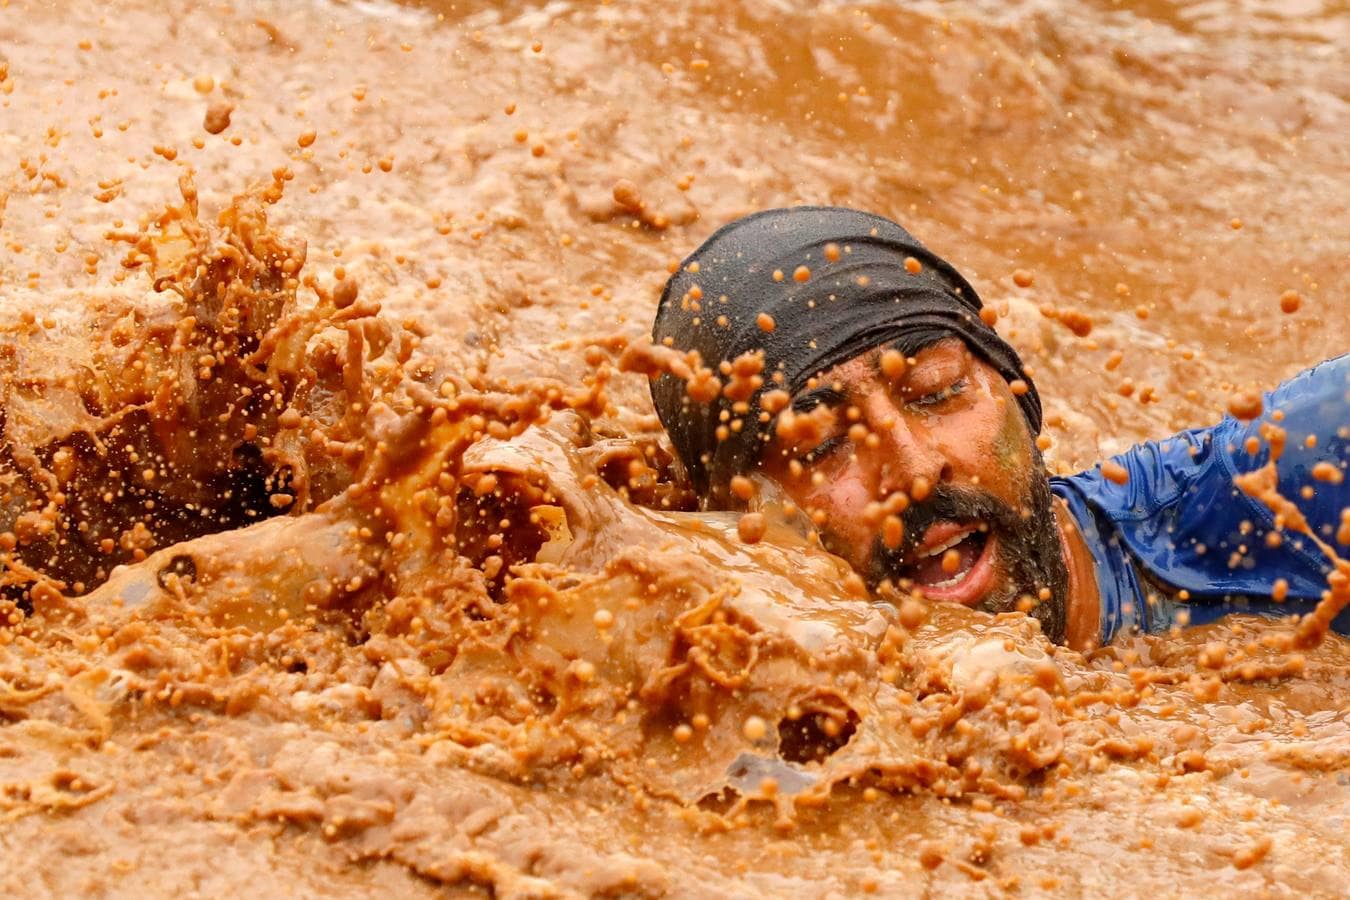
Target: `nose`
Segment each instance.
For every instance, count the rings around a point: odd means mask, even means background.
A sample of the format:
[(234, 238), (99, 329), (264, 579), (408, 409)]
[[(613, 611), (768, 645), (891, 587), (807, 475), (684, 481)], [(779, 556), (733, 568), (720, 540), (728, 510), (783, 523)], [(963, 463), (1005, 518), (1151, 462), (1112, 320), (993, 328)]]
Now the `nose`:
[(922, 479), (930, 486), (949, 479), (951, 470), (946, 456), (930, 430), (919, 417), (906, 414), (893, 403), (881, 398), (874, 398), (878, 401), (867, 408), (869, 429), (881, 439), (877, 450), (881, 455), (881, 478), (878, 486), (883, 496), (896, 491), (911, 493), (915, 482)]

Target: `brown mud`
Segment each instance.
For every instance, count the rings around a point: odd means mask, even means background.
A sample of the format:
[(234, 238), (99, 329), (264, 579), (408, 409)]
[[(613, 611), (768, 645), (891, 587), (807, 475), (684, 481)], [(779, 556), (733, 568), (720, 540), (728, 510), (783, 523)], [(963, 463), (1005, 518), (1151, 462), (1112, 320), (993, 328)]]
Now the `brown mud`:
[(984, 294), (1046, 395), (1051, 466), (1068, 471), (1143, 438), (1212, 420), (1238, 396), (1343, 350), (1345, 243), (1346, 86), (1335, 56), (1348, 27), (1334, 4), (1248, 3), (861, 5), (773, 4), (32, 4), (0, 0), (0, 137), (15, 164), (0, 173), (0, 347), (4, 416), (0, 662), (0, 883), (10, 895), (201, 895), (250, 884), (269, 894), (739, 895), (1262, 892), (1338, 896), (1348, 878), (1350, 644), (1304, 623), (1243, 618), (1158, 638), (1130, 638), (1086, 656), (1048, 644), (1031, 621), (866, 595), (844, 565), (773, 522), (748, 545), (736, 516), (689, 513), (636, 370), (662, 362), (637, 348), (670, 262), (734, 215), (772, 204), (839, 201), (893, 215), (959, 265)]

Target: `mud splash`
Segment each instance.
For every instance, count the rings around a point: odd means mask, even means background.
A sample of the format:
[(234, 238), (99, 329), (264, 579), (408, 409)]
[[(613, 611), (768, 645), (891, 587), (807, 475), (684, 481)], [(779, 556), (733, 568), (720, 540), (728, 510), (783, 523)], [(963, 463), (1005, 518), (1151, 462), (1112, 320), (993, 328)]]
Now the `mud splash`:
[[(477, 888), (510, 896), (1102, 891), (1282, 890), (1334, 895), (1346, 881), (1347, 643), (1304, 639), (1298, 623), (1245, 619), (1079, 655), (1046, 643), (1025, 616), (989, 617), (863, 593), (843, 565), (782, 528), (747, 546), (733, 517), (688, 513), (634, 377), (617, 372), (651, 306), (624, 278), (660, 280), (664, 258), (735, 209), (837, 187), (858, 204), (885, 193), (838, 141), (868, 134), (872, 151), (912, 131), (931, 139), (962, 115), (1008, 116), (990, 95), (960, 113), (854, 119), (785, 86), (834, 62), (733, 55), (762, 41), (768, 10), (739, 7), (731, 39), (687, 48), (633, 11), (529, 7), (448, 11), (449, 25), (405, 9), (380, 22), (353, 8), (324, 7), (334, 44), (353, 59), (364, 42), (389, 80), (297, 89), (344, 130), (325, 166), (367, 168), (394, 193), (351, 206), (360, 192), (304, 154), (329, 142), (255, 107), (257, 144), (241, 138), (261, 92), (197, 81), (194, 22), (227, 36), (234, 63), (263, 58), (298, 80), (323, 71), (297, 12), (145, 10), (133, 4), (70, 46), (107, 62), (118, 91), (154, 97), (116, 61), (135, 50), (139, 24), (173, 22), (181, 43), (162, 57), (188, 74), (143, 107), (136, 128), (158, 129), (163, 169), (201, 132), (201, 113), (177, 124), (168, 111), (218, 93), (237, 107), (198, 163), (197, 185), (223, 192), (288, 158), (261, 186), (231, 201), (183, 185), (183, 202), (154, 215), (168, 190), (157, 173), (99, 189), (124, 211), (89, 216), (55, 147), (26, 159), (5, 222), (13, 258), (39, 246), (34, 280), (4, 267), (16, 312), (4, 343), (7, 629), (0, 633), (0, 792), (10, 892), (181, 893), (266, 878), (287, 892), (432, 894)], [(1108, 372), (1166, 373), (1147, 398), (1101, 385), (1118, 403), (1061, 415), (1063, 461), (1094, 452), (1097, 427), (1122, 441), (1189, 383), (1195, 396), (1166, 407), (1173, 417), (1226, 402), (1236, 367), (1215, 343), (1186, 358), (1159, 335), (1195, 333), (1172, 306), (1139, 319), (1130, 287), (1092, 294), (1092, 283), (1124, 277), (1022, 258), (1059, 306), (1045, 310), (1009, 287), (1011, 330), (1065, 397), (1100, 397), (1074, 379), (1084, 358), (1105, 358)], [(634, 94), (670, 91), (735, 135), (762, 132), (731, 100), (754, 83), (757, 114), (787, 123), (803, 105), (826, 121), (799, 125), (804, 150), (793, 166), (756, 172), (711, 149), (687, 191), (654, 176), (680, 167), (636, 151), (668, 127), (628, 113), (629, 136), (589, 147), (503, 112), (493, 91), (568, 103), (567, 73), (592, 71), (597, 57), (642, 52)], [(1031, 5), (1007, 21), (974, 7), (960, 22), (872, 7), (831, 10), (861, 74), (896, 63), (926, 73), (930, 64), (887, 45), (913, 28), (948, 35), (946, 79), (977, 71), (988, 47), (1068, 41)], [(422, 114), (395, 63), (419, 59), (418, 44), (464, 53), (486, 99), (466, 141), (477, 144), (472, 202), (430, 188), (452, 163), (433, 147), (405, 170), (402, 153)], [(1017, 209), (954, 186), (982, 176), (941, 161), (952, 148), (928, 140), (934, 158), (913, 157), (909, 197), (950, 176), (955, 208), (919, 214), (934, 227), (979, 209)], [(1115, 90), (1093, 123), (1104, 129), (1155, 82), (1192, 77), (1131, 55), (1093, 76)], [(42, 67), (17, 44), (3, 79), (36, 123)], [(44, 208), (73, 235), (100, 288), (82, 287), (84, 258), (45, 248)], [(1207, 287), (1180, 288), (1207, 268), (1174, 263), (1172, 291), (1193, 290), (1195, 316), (1220, 315)], [(362, 245), (351, 210), (364, 207), (393, 247)], [(1051, 78), (1026, 81), (1023, 113), (1055, 100)], [(823, 13), (787, 12), (808, 48)], [(1113, 366), (1111, 352), (1142, 333), (1155, 339)], [(696, 5), (668, 15), (706, 24), (711, 14)], [(995, 238), (972, 251), (983, 266), (999, 255)], [(1083, 306), (1097, 323), (1086, 331), (1063, 307)], [(36, 27), (5, 11), (4, 27), (23, 36)], [(613, 185), (613, 159), (631, 162), (627, 185)], [(1173, 222), (1204, 221), (1214, 213), (1176, 209)], [(1301, 127), (1334, 120), (1332, 98)], [(124, 135), (114, 115), (84, 128)], [(1204, 45), (1177, 65), (1204, 69)], [(1225, 300), (1242, 312), (1261, 288)], [(1074, 241), (1118, 237), (1088, 226)], [(1018, 118), (994, 131), (1016, 144)], [(973, 83), (924, 87), (950, 97)], [(400, 196), (422, 188), (441, 208)], [(1291, 353), (1273, 337), (1253, 350)], [(1102, 28), (1144, 26), (1103, 16)]]
[[(492, 841), (444, 860), (445, 840), (463, 840), (436, 804), (446, 786), (475, 775), (544, 792), (563, 810), (597, 793), (671, 835), (669, 849), (739, 831), (832, 844), (815, 820), (845, 806), (914, 794), (1017, 820), (1122, 761), (1151, 795), (1175, 779), (1218, 778), (1280, 754), (1219, 744), (1229, 697), (1296, 675), (1306, 740), (1282, 748), (1305, 771), (1343, 767), (1343, 722), (1309, 727), (1347, 686), (1342, 642), (1285, 657), (1292, 640), (1264, 624), (1259, 643), (1237, 646), (1242, 624), (1201, 645), (1190, 634), (1148, 665), (1091, 663), (1043, 641), (1033, 620), (927, 608), (910, 598), (865, 598), (843, 564), (784, 531), (747, 547), (732, 518), (637, 507), (603, 477), (616, 453), (591, 431), (610, 367), (602, 360), (586, 391), (544, 381), (506, 387), (446, 373), (416, 351), (416, 330), (392, 328), (345, 278), (300, 304), (304, 249), (271, 233), (264, 211), (286, 181), (281, 173), (270, 187), (229, 206), (212, 229), (200, 223), (195, 189), (138, 235), (117, 235), (172, 304), (132, 326), (100, 309), (77, 346), (94, 358), (125, 352), (89, 401), (59, 364), (60, 334), (20, 334), (24, 363), (7, 381), (31, 411), (11, 440), (12, 508), (24, 509), (6, 533), (13, 610), (3, 661), (10, 698), (8, 813), (21, 821), (131, 798), (87, 765), (130, 739), (135, 754), (163, 742), (219, 740), (216, 727), (290, 739), (224, 779), (210, 818), (238, 823), (265, 820), (387, 858), (443, 881), (482, 880), (507, 893), (536, 893), (536, 863), (522, 866)], [(976, 879), (1018, 879), (1020, 853), (1000, 846), (1012, 826), (978, 832), (931, 830), (915, 861)], [(667, 893), (678, 888), (651, 858), (594, 855), (587, 872), (546, 872), (559, 888)], [(306, 751), (330, 761), (348, 731), (372, 743), (356, 757), (374, 768), (351, 785), (309, 784), (328, 767), (295, 769), (293, 741), (320, 742)], [(1267, 708), (1240, 726), (1272, 744), (1290, 689), (1262, 689)], [(546, 822), (516, 822), (529, 856), (557, 852)], [(1215, 849), (1243, 870), (1271, 851), (1269, 837)], [(418, 784), (395, 772), (405, 757), (432, 767), (442, 784)], [(1181, 811), (1177, 824), (1190, 829), (1227, 812)], [(159, 521), (190, 523), (208, 534), (154, 532)], [(134, 489), (137, 478), (179, 486), (151, 494)], [(94, 547), (121, 563), (88, 571)], [(150, 506), (143, 512), (110, 504), (121, 493)], [(1020, 827), (1017, 850), (1046, 836)], [(637, 482), (632, 453), (617, 486)], [(103, 581), (78, 597), (75, 576)], [(48, 770), (53, 747), (68, 761)], [(261, 484), (222, 492), (219, 482)]]

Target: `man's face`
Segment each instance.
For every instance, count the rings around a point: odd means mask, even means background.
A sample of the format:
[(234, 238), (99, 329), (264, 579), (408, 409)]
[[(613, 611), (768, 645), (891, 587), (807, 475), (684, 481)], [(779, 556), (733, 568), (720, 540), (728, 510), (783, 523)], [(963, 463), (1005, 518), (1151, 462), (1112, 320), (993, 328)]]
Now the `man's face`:
[(880, 348), (833, 368), (793, 397), (762, 457), (762, 468), (814, 522), (826, 548), (846, 559), (874, 587), (887, 580), (901, 589), (919, 589), (931, 600), (955, 602), (993, 612), (1029, 607), (1053, 641), (1062, 639), (1068, 578), (1044, 467), (1009, 385), (990, 367), (973, 356), (962, 340), (951, 338), (927, 347), (908, 360), (894, 349)]

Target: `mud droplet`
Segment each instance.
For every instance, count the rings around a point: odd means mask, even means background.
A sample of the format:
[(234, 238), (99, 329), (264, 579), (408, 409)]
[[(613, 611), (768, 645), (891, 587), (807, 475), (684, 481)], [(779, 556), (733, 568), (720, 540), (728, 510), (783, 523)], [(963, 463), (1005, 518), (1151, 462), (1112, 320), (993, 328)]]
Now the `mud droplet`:
[(959, 551), (954, 549), (949, 549), (943, 555), (941, 562), (941, 567), (944, 573), (950, 575), (955, 574), (960, 566), (961, 560), (961, 555)]
[(760, 399), (761, 408), (765, 411), (771, 414), (775, 414), (786, 408), (790, 400), (790, 396), (787, 392), (780, 389), (775, 389), (764, 394)]
[(880, 367), (886, 379), (895, 380), (902, 376), (906, 370), (907, 364), (904, 354), (894, 349), (887, 349), (880, 355)]
[(1263, 402), (1259, 393), (1252, 391), (1241, 391), (1230, 396), (1227, 409), (1230, 414), (1241, 420), (1252, 420), (1258, 418), (1263, 410)]
[(737, 475), (730, 480), (730, 487), (734, 496), (743, 501), (748, 501), (754, 496), (754, 488), (753, 483), (748, 477)]
[(766, 722), (761, 717), (752, 715), (744, 721), (742, 731), (744, 736), (751, 741), (758, 741), (764, 738), (768, 731)]
[(357, 299), (359, 288), (355, 280), (350, 278), (346, 278), (338, 282), (333, 292), (333, 303), (339, 309), (344, 309), (352, 305)]
[(882, 538), (887, 548), (893, 550), (898, 548), (903, 540), (904, 532), (902, 520), (898, 516), (891, 515), (886, 517), (883, 523)]
[(899, 610), (899, 621), (905, 628), (912, 630), (920, 626), (926, 621), (928, 614), (928, 608), (921, 602), (911, 597), (902, 601)]
[(204, 130), (211, 134), (219, 134), (229, 127), (234, 106), (227, 102), (218, 102), (210, 105), (207, 109), (204, 117), (203, 126)]
[(1114, 461), (1109, 460), (1101, 464), (1101, 472), (1106, 479), (1114, 483), (1123, 485), (1129, 481), (1129, 472), (1125, 467)]
[(914, 479), (909, 492), (910, 496), (914, 501), (919, 502), (926, 500), (929, 495), (932, 486), (928, 478), (923, 476), (919, 476)]
[(1311, 468), (1311, 475), (1315, 480), (1335, 485), (1342, 483), (1344, 479), (1344, 473), (1341, 468), (1329, 461), (1320, 461)]
[(766, 529), (765, 517), (760, 513), (752, 512), (744, 515), (738, 521), (737, 529), (738, 535), (742, 541), (748, 544), (758, 543), (764, 536)]

